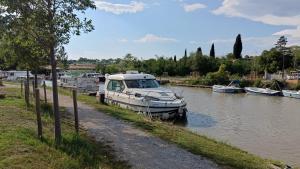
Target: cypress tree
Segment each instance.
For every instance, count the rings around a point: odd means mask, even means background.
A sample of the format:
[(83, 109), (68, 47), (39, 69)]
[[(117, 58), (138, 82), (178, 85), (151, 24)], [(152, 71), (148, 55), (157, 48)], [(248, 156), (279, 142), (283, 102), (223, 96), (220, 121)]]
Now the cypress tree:
[(214, 43), (213, 43), (210, 50), (210, 56), (211, 58), (215, 58), (215, 52)]
[(242, 44), (241, 36), (239, 33), (238, 36), (237, 35), (236, 40), (233, 48), (233, 52), (235, 59), (240, 59), (242, 56), (241, 55), (243, 47)]
[(197, 50), (196, 55), (198, 56), (202, 56), (203, 55), (201, 47), (198, 47)]
[(177, 63), (177, 59), (176, 54), (173, 59), (175, 63), (176, 61)]

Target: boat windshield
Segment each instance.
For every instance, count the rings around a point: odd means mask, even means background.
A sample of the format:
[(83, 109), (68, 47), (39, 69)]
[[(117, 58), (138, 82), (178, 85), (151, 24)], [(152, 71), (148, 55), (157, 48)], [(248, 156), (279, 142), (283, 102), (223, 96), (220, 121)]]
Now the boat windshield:
[(158, 82), (156, 80), (152, 79), (138, 79), (136, 80), (125, 80), (125, 82), (128, 88), (158, 88), (159, 86)]

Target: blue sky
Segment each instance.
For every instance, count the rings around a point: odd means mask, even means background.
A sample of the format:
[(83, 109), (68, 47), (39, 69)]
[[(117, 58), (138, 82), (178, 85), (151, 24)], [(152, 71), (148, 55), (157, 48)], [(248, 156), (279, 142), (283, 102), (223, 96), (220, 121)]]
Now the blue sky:
[(234, 41), (237, 34), (241, 33), (244, 46), (243, 55), (251, 55), (260, 54), (262, 50), (271, 48), (281, 34), (288, 37), (289, 45), (300, 45), (300, 9), (299, 0), (274, 0), (270, 1), (254, 0), (142, 0), (138, 1), (130, 0), (96, 0), (95, 3), (98, 9), (86, 11), (86, 17), (92, 19), (95, 27), (94, 31), (90, 33), (72, 37), (70, 44), (66, 47), (70, 59), (75, 59), (82, 57), (102, 59), (124, 57), (128, 52), (139, 58), (145, 59), (157, 56), (172, 56), (176, 55), (180, 58), (184, 53), (185, 48), (190, 52), (195, 51), (197, 47), (202, 47), (203, 53), (208, 54), (212, 43), (214, 42), (217, 56), (221, 56), (231, 52)]

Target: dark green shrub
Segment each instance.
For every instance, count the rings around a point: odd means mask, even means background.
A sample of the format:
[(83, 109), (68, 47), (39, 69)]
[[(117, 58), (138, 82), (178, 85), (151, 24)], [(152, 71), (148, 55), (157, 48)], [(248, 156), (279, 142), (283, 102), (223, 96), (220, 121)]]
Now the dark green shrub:
[(263, 84), (261, 79), (258, 79), (254, 81), (253, 86), (256, 87), (263, 87)]

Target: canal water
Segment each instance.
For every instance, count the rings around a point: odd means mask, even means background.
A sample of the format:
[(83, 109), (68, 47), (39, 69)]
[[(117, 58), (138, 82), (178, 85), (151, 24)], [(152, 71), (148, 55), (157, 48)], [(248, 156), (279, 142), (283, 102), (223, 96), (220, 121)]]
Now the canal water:
[(281, 160), (289, 164), (300, 166), (300, 100), (283, 97), (273, 97), (253, 95), (243, 94), (231, 94), (213, 93), (210, 89), (206, 89), (183, 87), (168, 87), (183, 95), (188, 105), (189, 112), (186, 127), (198, 133), (203, 134), (208, 136), (235, 146), (252, 153), (263, 157), (277, 160)]

